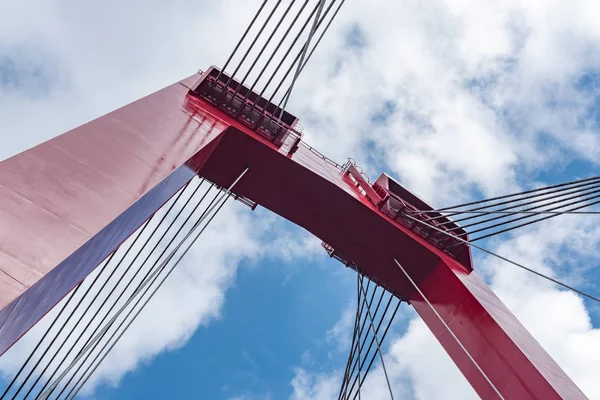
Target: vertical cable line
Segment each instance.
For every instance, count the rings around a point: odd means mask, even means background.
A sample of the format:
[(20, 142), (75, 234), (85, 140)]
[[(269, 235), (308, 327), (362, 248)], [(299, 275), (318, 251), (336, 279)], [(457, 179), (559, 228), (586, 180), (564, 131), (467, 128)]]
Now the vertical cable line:
[[(360, 292), (357, 291), (357, 306), (358, 318), (356, 322), (355, 336), (353, 337), (353, 341), (357, 344), (351, 348), (349, 355), (349, 361), (348, 370), (350, 373), (349, 378), (354, 375), (354, 369), (350, 372), (350, 367), (355, 360), (355, 356), (359, 349), (360, 340), (362, 336), (363, 329), (365, 321), (364, 322), (362, 317), (364, 308), (367, 304), (365, 300), (360, 296)], [(344, 397), (347, 393), (347, 382), (343, 382), (342, 389), (344, 389)], [(370, 284), (369, 280), (367, 288)]]
[[(164, 230), (161, 236), (134, 274), (130, 279), (125, 288), (121, 290), (119, 295), (82, 347), (82, 349), (86, 347), (91, 340), (101, 327), (104, 322), (109, 316), (127, 290), (144, 267), (146, 263), (158, 248), (160, 244), (175, 224), (180, 216), (187, 207), (205, 181), (203, 178), (200, 183), (196, 187), (190, 196), (185, 202), (183, 206), (179, 211), (174, 219), (170, 223), (166, 230)], [(195, 211), (199, 204), (206, 197), (213, 186), (211, 183), (208, 188), (197, 205), (196, 206), (172, 239), (142, 279), (141, 282), (145, 280), (155, 266), (178, 235), (183, 227), (188, 221), (191, 216)], [(130, 264), (130, 269), (152, 237), (149, 237), (143, 248), (139, 251), (134, 259)], [(83, 363), (89, 358), (89, 354), (94, 351), (98, 344), (98, 341), (92, 348), (84, 360)], [(161, 224), (157, 224), (153, 233), (161, 226)], [(80, 366), (75, 373), (81, 368), (81, 364)], [(172, 205), (173, 207), (176, 203), (175, 201)], [(68, 385), (70, 381), (66, 383)]]
[[(69, 373), (73, 367), (77, 364), (92, 345), (96, 343), (99, 339), (112, 325), (133, 300), (154, 277), (163, 270), (191, 235), (195, 232), (199, 225), (206, 219), (203, 217), (196, 222), (192, 228), (170, 253), (157, 270), (153, 272), (149, 279), (144, 282), (140, 290), (136, 290), (99, 333), (94, 338), (85, 349), (83, 349), (52, 384), (40, 398), (43, 400), (48, 399), (52, 392), (57, 388), (60, 383)], [(250, 168), (246, 168), (237, 178), (227, 191), (223, 191), (224, 195), (228, 195), (231, 190), (237, 183), (247, 172)], [(200, 234), (198, 234), (178, 259), (172, 269), (179, 263), (193, 244)], [(217, 203), (207, 210), (206, 215), (212, 213)], [(200, 233), (204, 232), (201, 229)]]
[[(378, 354), (376, 348), (373, 354), (370, 353), (374, 343), (378, 340), (381, 329), (384, 323), (387, 319), (387, 325), (379, 343), (383, 343), (400, 305), (402, 301), (399, 299), (395, 306), (394, 310), (388, 320), (390, 307), (395, 296), (388, 292), (384, 289), (374, 285), (373, 291), (369, 297), (369, 286), (372, 281), (367, 278), (367, 286), (361, 289), (359, 283), (357, 283), (357, 296), (358, 300), (352, 339), (350, 350), (338, 396), (338, 400), (347, 400), (351, 398), (355, 399), (361, 396), (360, 390)], [(366, 334), (363, 336), (366, 319), (371, 315), (373, 325), (367, 328)], [(385, 309), (380, 314), (380, 308), (386, 293), (390, 294), (386, 303)], [(372, 309), (373, 301), (377, 293), (378, 289), (382, 289), (374, 311)], [(369, 338), (370, 342), (366, 352), (363, 351)], [(364, 367), (370, 357), (370, 362), (365, 370)], [(364, 320), (362, 316), (365, 309)], [(370, 301), (366, 300), (370, 297)]]
[(344, 374), (340, 388), (340, 391), (338, 395), (338, 399), (341, 399), (345, 387), (347, 387), (349, 378), (350, 366), (352, 362), (355, 348), (356, 339), (360, 317), (359, 312), (359, 302), (357, 302), (353, 331), (352, 340)]
[[(359, 289), (362, 288), (361, 283), (361, 279), (359, 274), (357, 274), (357, 288), (359, 288), (357, 295), (358, 301), (360, 301), (362, 296), (363, 300), (367, 297), (366, 293), (363, 292)], [(361, 347), (357, 345), (358, 353), (358, 358), (360, 361), (361, 357)], [(357, 373), (360, 380), (361, 374), (361, 369), (359, 364), (359, 368)], [(358, 394), (359, 400), (361, 400), (361, 396), (360, 387), (358, 390)], [(357, 342), (360, 342), (360, 337), (359, 335), (359, 341)], [(367, 307), (367, 312), (368, 310), (368, 305)], [(367, 330), (367, 334), (368, 336), (368, 332)]]
[[(382, 336), (381, 341), (382, 343), (387, 335), (387, 334), (402, 301), (400, 299), (397, 303), (393, 313), (389, 320), (385, 330)], [(377, 357), (377, 353), (373, 354), (373, 355), (365, 372), (365, 377), (366, 377), (372, 366), (376, 357)], [(359, 383), (359, 387), (363, 385), (366, 378), (362, 378), (364, 379)], [(356, 399), (356, 395), (355, 395), (353, 399)], [(380, 326), (382, 321), (380, 321)], [(365, 361), (366, 363), (366, 358)]]
[[(369, 365), (365, 371), (364, 376), (362, 380), (358, 380), (358, 377), (355, 377), (352, 383), (350, 393), (358, 381), (359, 389), (364, 382), (371, 368), (374, 361), (377, 356), (376, 351), (372, 356)], [(389, 298), (382, 316), (375, 330), (375, 334), (378, 334), (394, 297), (390, 292)], [(383, 342), (392, 323), (400, 304), (401, 304), (401, 300), (399, 300), (393, 313), (388, 322), (388, 324), (382, 336), (381, 342)], [(371, 348), (375, 342), (375, 338), (374, 335), (371, 339), (364, 359), (360, 361), (359, 367), (362, 369), (367, 360), (368, 357), (371, 352)], [(364, 346), (366, 343), (366, 338), (362, 345)]]
[[(382, 366), (386, 380), (387, 385), (389, 390), (390, 398), (394, 400), (393, 392), (391, 386), (388, 375), (383, 356), (381, 348), (381, 343), (379, 340), (375, 331), (374, 320), (369, 308), (367, 308), (367, 314), (369, 318), (370, 324), (369, 328), (373, 331), (374, 336), (377, 347), (377, 352), (379, 355)], [(360, 288), (365, 296), (365, 292), (362, 281), (362, 276), (357, 269), (357, 273), (359, 277)], [(360, 385), (359, 387), (359, 399), (360, 397)]]
[[(365, 316), (360, 329), (359, 334), (358, 349), (362, 351), (368, 339), (369, 329), (367, 329), (367, 333), (362, 341), (362, 333), (368, 317), (368, 314), (365, 313)], [(360, 356), (358, 358), (354, 358), (352, 368), (350, 372), (350, 377), (354, 376), (354, 371), (358, 366), (358, 371), (361, 371), (364, 364), (364, 362)], [(382, 292), (380, 297), (376, 308), (375, 315), (376, 315), (379, 309), (385, 290), (382, 289)], [(355, 377), (352, 385), (349, 391), (351, 395), (353, 389), (355, 385), (354, 384), (359, 377)], [(371, 347), (370, 345), (365, 355), (365, 360), (370, 352)], [(378, 288), (377, 285), (374, 289), (373, 296), (374, 296)], [(367, 311), (370, 307), (370, 305), (367, 305)], [(369, 279), (368, 282), (372, 282)], [(359, 287), (357, 290), (361, 289)], [(368, 286), (367, 289), (368, 292)], [(366, 372), (365, 375), (366, 378)]]

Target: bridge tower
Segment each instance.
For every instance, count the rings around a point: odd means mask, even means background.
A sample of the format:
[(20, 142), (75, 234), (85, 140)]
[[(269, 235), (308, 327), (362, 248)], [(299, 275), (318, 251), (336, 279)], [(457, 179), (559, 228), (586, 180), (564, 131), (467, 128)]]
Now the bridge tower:
[(0, 355), (12, 345), (196, 175), (231, 191), (237, 199), (252, 207), (261, 206), (316, 234), (329, 254), (412, 305), (477, 392), (484, 399), (577, 399), (586, 397), (474, 271), (469, 245), (444, 235), (442, 231), (465, 232), (457, 225), (439, 214), (432, 227), (416, 223), (415, 218), (427, 218), (412, 211), (432, 208), (385, 173), (371, 183), (352, 162), (340, 166), (305, 143), (296, 128), (299, 119), (213, 66), (206, 71), (183, 80), (0, 163)]

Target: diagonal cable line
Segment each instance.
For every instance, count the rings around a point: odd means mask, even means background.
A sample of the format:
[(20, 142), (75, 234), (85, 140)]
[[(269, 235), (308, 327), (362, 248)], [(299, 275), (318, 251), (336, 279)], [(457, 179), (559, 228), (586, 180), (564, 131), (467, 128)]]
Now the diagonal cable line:
[[(16, 399), (18, 395), (25, 387), (27, 383), (32, 376), (51, 348), (82, 303), (85, 298), (87, 297), (91, 290), (96, 284), (101, 275), (107, 270), (107, 267), (114, 256), (117, 252), (113, 252), (101, 268), (98, 274), (94, 278), (92, 282), (83, 295), (78, 301), (76, 305), (67, 317), (65, 321), (59, 330), (55, 335), (31, 370), (25, 378), (11, 399)], [(54, 358), (56, 356), (53, 356), (34, 383), (34, 387), (39, 380), (39, 376), (43, 375)], [(5, 398), (6, 392), (0, 399), (1, 400)]]
[[(302, 72), (316, 50), (320, 44), (323, 38), (328, 31), (332, 23), (337, 16), (340, 10), (344, 4), (346, 0), (341, 0), (337, 8), (329, 21), (320, 35), (318, 39), (308, 55), (304, 61), (299, 68), (300, 73)], [(283, 97), (290, 96), (290, 90), (289, 87)]]
[[(510, 202), (512, 205), (507, 207), (496, 209), (490, 209), (499, 205), (510, 204), (505, 202), (483, 207), (465, 210), (466, 211), (478, 211), (482, 210), (491, 211), (507, 211), (512, 210), (516, 212), (517, 208), (529, 205), (541, 203), (553, 199), (559, 199), (572, 194), (575, 193), (575, 196), (568, 197), (569, 199), (576, 198), (580, 195), (586, 193), (590, 190), (596, 190), (589, 193), (597, 193), (600, 186), (600, 184), (589, 185), (591, 184), (585, 184), (583, 189), (571, 190), (572, 188), (558, 190), (551, 193), (547, 193), (542, 195), (530, 196)], [(455, 219), (454, 223), (462, 222), (479, 217), (475, 216), (470, 216), (468, 217)], [(529, 199), (532, 198), (538, 198), (535, 200), (523, 203), (518, 203), (522, 200)], [(444, 217), (447, 217), (455, 216), (451, 214)], [(445, 225), (449, 223), (447, 222), (439, 225)], [(529, 209), (525, 209), (525, 211), (529, 211)], [(554, 194), (558, 192), (560, 194)], [(549, 195), (553, 196), (545, 197)], [(537, 206), (542, 207), (543, 205)], [(530, 208), (535, 209), (536, 207)]]
[(259, 9), (253, 18), (240, 39), (234, 48), (234, 49), (230, 54), (223, 67), (220, 71), (216, 79), (212, 82), (214, 87), (218, 81), (227, 68), (232, 59), (237, 52), (239, 48), (262, 11), (267, 3), (267, 0), (264, 0)]
[[(537, 210), (540, 208), (558, 204), (558, 205), (551, 208), (547, 208), (539, 211), (555, 211), (573, 205), (583, 203), (600, 198), (600, 189), (593, 192), (584, 194), (585, 195), (580, 194), (551, 202), (527, 208), (521, 211), (530, 211)], [(520, 217), (504, 221), (471, 231), (467, 233), (462, 233), (462, 235), (475, 233), (501, 226), (525, 219), (534, 217), (538, 214), (526, 214)], [(502, 214), (499, 216), (489, 218), (459, 227), (448, 229), (449, 233), (461, 229), (466, 230), (466, 228), (472, 227), (507, 218), (512, 215), (507, 214)], [(572, 200), (577, 198), (578, 200), (564, 204), (561, 204), (569, 200)], [(588, 205), (581, 206), (583, 208), (596, 204), (592, 202)], [(581, 197), (583, 196), (592, 196), (590, 197)]]
[[(162, 257), (167, 251), (170, 246), (175, 240), (183, 228), (190, 219), (198, 207), (200, 203), (208, 194), (213, 186), (212, 183), (204, 194), (201, 201), (196, 205), (179, 228), (152, 265), (141, 282), (144, 283), (150, 274), (158, 264)], [(158, 248), (163, 239), (164, 239), (177, 220), (177, 218), (172, 221), (167, 229), (162, 234), (159, 240), (155, 243), (154, 247), (142, 264), (142, 269), (145, 264)], [(95, 329), (82, 347), (84, 350), (88, 344), (101, 327), (103, 323), (109, 315), (108, 312)], [(185, 204), (177, 215), (177, 217), (182, 213), (193, 198), (199, 188), (204, 181), (204, 179), (196, 188), (192, 194), (185, 203)], [(92, 346), (92, 351), (97, 347), (97, 343)], [(117, 299), (111, 308), (116, 306), (118, 299)], [(135, 276), (129, 282), (130, 285), (134, 280)], [(60, 365), (57, 369), (57, 372), (60, 368)], [(136, 273), (140, 271), (141, 267)], [(51, 378), (47, 381), (50, 382)]]
[[(294, 1), (290, 1), (289, 5), (287, 7), (269, 36), (263, 45), (259, 52), (250, 66), (242, 79), (239, 83), (232, 97), (232, 102), (234, 98), (235, 99), (246, 80), (260, 59), (262, 55), (281, 26), (294, 4)], [(268, 65), (268, 61), (265, 65), (265, 69)], [(246, 96), (249, 95), (250, 91), (248, 91)], [(291, 29), (292, 24), (290, 24)]]
[(72, 292), (69, 297), (65, 304), (61, 310), (53, 321), (49, 327), (42, 336), (26, 360), (22, 365), (8, 386), (3, 393), (1, 398), (3, 399), (17, 380), (19, 376), (23, 371), (29, 362), (37, 351), (52, 329), (56, 323), (60, 318), (67, 308), (69, 304), (73, 299), (81, 286), (80, 282)]
[[(449, 212), (447, 213), (469, 214), (492, 215), (497, 214), (518, 215), (522, 214), (541, 215), (545, 214), (560, 215), (596, 215), (600, 214), (600, 211), (547, 211), (543, 210), (539, 211), (524, 211), (520, 210), (516, 211), (498, 211), (494, 210), (490, 211), (469, 211), (451, 210), (446, 211), (441, 211), (441, 213)], [(416, 214), (440, 213), (440, 211), (436, 210), (417, 210)]]
[[(59, 397), (69, 385), (79, 372), (84, 366), (95, 350), (97, 348), (104, 337), (108, 333), (110, 326), (109, 329), (105, 330), (98, 341), (91, 348), (87, 353), (87, 354), (79, 366), (72, 375), (61, 392), (59, 393)], [(207, 206), (198, 218), (199, 220), (203, 220), (207, 212), (212, 206), (216, 200), (222, 192), (222, 189), (220, 189)], [(148, 277), (152, 271), (156, 271), (156, 270), (157, 262), (155, 262), (146, 275), (138, 285), (138, 289), (145, 282), (149, 279)], [(199, 200), (198, 205), (203, 202), (208, 192)], [(82, 377), (81, 377), (75, 382), (75, 386), (71, 390), (75, 389)], [(173, 241), (172, 241), (166, 246), (165, 250), (168, 249)], [(157, 261), (160, 260), (165, 251), (158, 257)], [(153, 282), (157, 279), (158, 275), (155, 275)], [(90, 369), (91, 363), (86, 370), (86, 371)], [(186, 218), (186, 222), (182, 226), (186, 226), (187, 220)], [(174, 237), (175, 239), (178, 235), (179, 231)], [(144, 293), (146, 293), (149, 289), (147, 288)], [(112, 338), (116, 332), (113, 332)], [(93, 359), (97, 359), (98, 355)], [(159, 274), (163, 272), (160, 270)], [(193, 209), (196, 210), (197, 206)], [(191, 216), (195, 212), (192, 212)], [(163, 270), (166, 266), (166, 263), (164, 268), (163, 266)], [(70, 396), (67, 394), (67, 398)], [(100, 353), (103, 351), (101, 349)], [(120, 326), (123, 324), (119, 325)], [(92, 363), (93, 365), (93, 360)]]
[(395, 263), (412, 285), (417, 291), (422, 299), (427, 303), (431, 310), (437, 317), (446, 329), (447, 331), (454, 339), (459, 346), (471, 361), (476, 368), (479, 372), (484, 378), (500, 399), (504, 400), (505, 399), (490, 379), (485, 373), (470, 353), (451, 329), (418, 286), (398, 261), (394, 258), (393, 260)]
[[(168, 277), (173, 271), (189, 250), (219, 212), (225, 203), (230, 197), (232, 193), (228, 193), (227, 195), (202, 229), (192, 241), (184, 252), (174, 264), (168, 272), (154, 289), (152, 293), (146, 299), (142, 305), (129, 321), (123, 330), (119, 334), (110, 346), (104, 353), (101, 359), (96, 363), (91, 371), (87, 375), (83, 374), (85, 378), (77, 387), (77, 383), (74, 392), (70, 398), (74, 398), (112, 349), (135, 320), (161, 286), (162, 286)], [(119, 330), (127, 318), (127, 316), (121, 323), (115, 332)], [(141, 296), (137, 303), (132, 307), (132, 312), (143, 297)], [(71, 392), (67, 395), (68, 399)], [(108, 343), (110, 343), (110, 338)]]
[[(279, 82), (273, 93), (271, 95), (268, 102), (272, 102), (278, 92), (287, 79), (291, 72), (298, 62), (304, 51), (304, 45), (297, 54), (293, 61), (292, 61), (283, 77)], [(317, 24), (317, 29), (319, 28), (329, 13), (333, 6), (337, 0), (332, 0), (328, 7), (323, 13)], [(315, 12), (317, 12), (320, 6), (319, 2), (309, 17), (305, 26), (307, 26)], [(281, 106), (283, 99), (283, 97), (278, 105)], [(291, 51), (292, 47), (288, 50)], [(287, 57), (288, 52), (286, 52)]]
[(450, 209), (455, 209), (464, 207), (472, 205), (483, 204), (487, 202), (509, 198), (519, 196), (526, 194), (540, 192), (556, 188), (575, 185), (580, 183), (589, 182), (600, 182), (600, 176), (593, 177), (579, 180), (553, 185), (529, 190), (510, 194), (504, 195), (482, 200), (474, 201), (457, 205), (447, 207), (438, 209), (437, 211), (444, 211)]
[(223, 92), (219, 101), (220, 103), (227, 94), (229, 86), (240, 69), (253, 48), (257, 41), (260, 37), (270, 21), (276, 11), (279, 7), (282, 0), (277, 0), (277, 2), (269, 14), (261, 27), (259, 31), (253, 40), (242, 58), (232, 74), (228, 79), (225, 85), (224, 84)]
[[(520, 224), (489, 234), (479, 237), (471, 239), (471, 242), (480, 240), (516, 229), (549, 219), (557, 217), (559, 215), (551, 215), (537, 219), (533, 220)], [(599, 200), (592, 203), (572, 208), (566, 211), (576, 211), (583, 208), (589, 207), (593, 205), (600, 204), (600, 200)], [(598, 196), (594, 198), (600, 197)]]
[[(269, 102), (272, 102), (276, 95), (279, 91), (298, 62), (307, 47), (303, 46), (289, 66), (286, 72), (276, 88), (270, 97)], [(316, 29), (319, 29), (321, 25), (329, 13), (336, 2), (336, 0), (332, 0), (332, 1), (324, 12), (317, 24)], [(280, 108), (284, 100), (287, 97), (285, 93), (281, 99), (278, 104)], [(338, 11), (343, 3), (343, 0), (338, 7)], [(333, 16), (337, 15), (337, 11)], [(317, 43), (320, 43), (320, 39)], [(310, 56), (313, 52), (311, 51)], [(323, 31), (323, 35), (325, 31)]]
[[(263, 97), (264, 94), (281, 68), (296, 44), (302, 35), (304, 31), (308, 26), (313, 16), (316, 12), (318, 8), (319, 4), (317, 4), (313, 9), (307, 18), (290, 45), (287, 50), (282, 57), (265, 85), (261, 91), (257, 98), (252, 105), (254, 107), (256, 106), (259, 98)], [(273, 99), (271, 98), (269, 102)]]
[[(166, 236), (177, 221), (179, 217), (194, 197), (204, 180), (202, 180), (180, 210), (156, 243), (151, 251), (130, 280), (125, 288), (121, 292), (108, 311), (86, 341), (82, 348), (85, 348), (91, 339), (97, 332), (116, 306), (123, 295), (134, 281), (138, 274), (146, 264), (146, 263), (158, 248), (162, 241)], [(160, 260), (170, 246), (175, 240), (183, 228), (190, 219), (200, 204), (206, 197), (212, 188), (212, 183), (202, 196), (183, 223), (155, 261), (141, 281), (142, 282), (145, 280)], [(97, 346), (98, 342), (92, 349), (92, 352)], [(134, 265), (135, 259), (134, 259), (130, 265)], [(137, 253), (141, 255), (141, 250)], [(89, 356), (89, 353), (86, 357), (86, 360)], [(75, 373), (79, 370), (80, 366)], [(68, 385), (70, 381), (66, 383)]]
[(303, 63), (309, 48), (314, 35), (315, 35), (316, 31), (320, 24), (320, 17), (322, 13), (326, 0), (320, 0), (319, 7), (313, 23), (313, 25), (307, 39), (302, 51), (301, 55), (296, 72), (292, 80), (289, 88), (284, 98), (283, 106), (281, 108), (279, 117), (277, 121), (281, 121), (283, 114), (284, 109), (286, 108), (288, 101), (297, 79), (300, 74)]
[(285, 40), (295, 25), (297, 21), (304, 11), (310, 0), (305, 0), (303, 4), (291, 23), (289, 25), (284, 34), (273, 51), (265, 64), (248, 91), (243, 100), (243, 104), (245, 104), (249, 96), (253, 91), (256, 86), (271, 63), (273, 59), (283, 44)]
[[(40, 395), (68, 358), (93, 322), (114, 291), (134, 265), (136, 260), (157, 232), (158, 228), (165, 220), (167, 216), (172, 210), (188, 187), (190, 182), (188, 182), (180, 191), (168, 209), (145, 242), (142, 247), (133, 260), (121, 275), (117, 282), (86, 325), (81, 334), (75, 341), (75, 342), (69, 349), (38, 393), (36, 398)], [(82, 322), (84, 317), (102, 292), (114, 274), (119, 268), (122, 262), (143, 234), (145, 230), (156, 214), (154, 213), (129, 247), (126, 252), (96, 295), (82, 314), (75, 325), (64, 340), (61, 346), (56, 352), (55, 357), (59, 354), (62, 348), (68, 341), (71, 335)], [(37, 383), (36, 382), (29, 391), (26, 397), (33, 391)], [(201, 181), (194, 191), (195, 194), (204, 181)], [(139, 271), (138, 270), (126, 288), (129, 286)], [(43, 372), (38, 378), (38, 380), (43, 376)], [(107, 317), (108, 313), (102, 320), (103, 321)], [(114, 308), (114, 303), (111, 308)]]
[[(58, 386), (63, 379), (68, 375), (71, 370), (81, 359), (93, 344), (98, 341), (101, 335), (105, 333), (121, 314), (129, 305), (142, 289), (141, 287), (140, 290), (136, 290), (128, 300), (117, 312), (106, 325), (94, 338), (76, 357), (59, 376), (55, 380), (40, 398), (43, 400), (48, 399), (51, 394)], [(205, 219), (199, 219), (192, 228), (171, 252), (165, 260), (161, 264), (158, 270), (153, 273), (149, 279), (143, 283), (143, 287), (147, 286), (148, 282), (167, 265), (191, 235), (195, 232), (198, 227)], [(242, 177), (248, 172), (249, 168), (246, 168), (238, 177), (224, 194), (226, 196)], [(212, 213), (217, 204), (214, 204), (207, 212), (208, 216)], [(189, 249), (188, 247), (177, 262), (179, 262)]]
[(488, 254), (498, 258), (520, 268), (556, 284), (564, 288), (579, 294), (585, 297), (600, 303), (600, 299), (592, 295), (577, 289), (562, 282), (525, 266), (475, 244), (469, 241), (453, 235), (425, 222), (415, 218), (411, 215), (405, 214), (405, 216), (420, 224), (424, 225), (449, 237), (457, 240), (463, 243), (478, 249)]

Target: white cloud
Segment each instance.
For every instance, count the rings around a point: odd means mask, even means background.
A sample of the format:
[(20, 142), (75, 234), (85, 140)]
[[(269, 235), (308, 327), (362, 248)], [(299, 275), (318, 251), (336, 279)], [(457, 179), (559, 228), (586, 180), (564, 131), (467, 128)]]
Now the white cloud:
[[(303, 118), (309, 142), (337, 161), (354, 155), (372, 175), (378, 174), (383, 163), (420, 195), (433, 203), (453, 203), (473, 195), (473, 191), (491, 194), (508, 191), (534, 179), (540, 171), (560, 171), (571, 159), (585, 160), (597, 168), (600, 152), (596, 116), (590, 110), (598, 90), (578, 83), (584, 75), (599, 71), (600, 6), (592, 0), (558, 1), (437, 0), (426, 3), (411, 1), (347, 1), (340, 17), (297, 86), (290, 109)], [(222, 63), (259, 2), (235, 0), (161, 3), (136, 0), (125, 4), (112, 0), (91, 4), (72, 0), (53, 3), (36, 0), (0, 4), (0, 59), (17, 57), (25, 72), (40, 67), (46, 74), (33, 80), (21, 79), (22, 85), (44, 85), (44, 92), (0, 85), (0, 118), (3, 130), (0, 156), (1, 160), (214, 63)], [(155, 323), (148, 317), (115, 354), (115, 372), (104, 370), (101, 376), (116, 382), (122, 373), (165, 349), (181, 346), (198, 326), (218, 316), (226, 288), (231, 284), (240, 257), (256, 256), (257, 234), (249, 231), (241, 213), (231, 209), (222, 215), (227, 242), (210, 241), (211, 255), (203, 270), (188, 264), (178, 279), (185, 293), (168, 288), (156, 313), (174, 323), (156, 342), (146, 337), (144, 327), (156, 329)], [(595, 352), (580, 349), (598, 335), (590, 327), (588, 311), (578, 299), (541, 284), (531, 284), (536, 293), (523, 300), (513, 291), (516, 286), (529, 287), (529, 277), (490, 265), (489, 273), (495, 289), (542, 342), (546, 339), (560, 364), (579, 377), (583, 389), (595, 394), (591, 379), (581, 370), (594, 371)], [(425, 364), (439, 380), (457, 376), (438, 347), (428, 353), (424, 367), (399, 358), (395, 368), (423, 389)], [(577, 252), (595, 246), (563, 236), (545, 244), (522, 236), (509, 244), (521, 247), (524, 259), (536, 267), (557, 267), (555, 263), (541, 265), (540, 256), (559, 244)], [(283, 235), (267, 255), (299, 257), (318, 251), (318, 241)], [(423, 346), (437, 347), (419, 322), (412, 322), (406, 335), (391, 349), (393, 355)], [(295, 385), (309, 397), (318, 391), (302, 389), (304, 384), (327, 392), (330, 376), (321, 379), (301, 370)], [(542, 323), (557, 322), (563, 315), (574, 319), (546, 338)], [(346, 35), (352, 27), (358, 29), (364, 48), (344, 46)], [(555, 310), (544, 320), (536, 302), (555, 304)], [(469, 392), (461, 385), (448, 387), (460, 398)], [(568, 343), (564, 354), (552, 349), (557, 343)], [(570, 227), (562, 232), (586, 233), (590, 230)], [(187, 314), (180, 308), (184, 298), (197, 303), (185, 303)], [(566, 277), (579, 283), (585, 282), (579, 275)]]
[[(478, 259), (481, 270), (488, 276), (492, 289), (548, 352), (590, 399), (600, 399), (600, 387), (597, 382), (596, 372), (600, 363), (600, 329), (593, 327), (589, 311), (580, 297), (571, 292), (560, 289), (551, 283), (491, 256)], [(478, 398), (473, 390), (422, 320), (415, 316), (410, 322), (405, 333), (400, 336), (389, 338), (384, 356), (388, 372), (392, 379), (395, 395), (411, 393), (407, 398), (422, 399), (432, 399), (436, 398), (459, 399)], [(600, 237), (600, 230), (592, 221), (566, 216), (521, 233), (497, 245), (494, 251), (534, 269), (574, 284), (585, 290), (595, 290), (595, 284), (584, 281), (589, 275), (589, 269), (580, 269), (573, 275), (568, 270), (579, 263), (593, 262), (599, 255), (595, 245)], [(365, 399), (389, 399), (382, 370), (379, 365), (365, 384)], [(311, 393), (303, 399), (318, 398), (319, 393), (315, 385), (323, 376), (316, 374), (311, 380), (300, 380), (311, 387), (293, 386), (295, 393)], [(567, 256), (577, 251), (580, 257), (575, 262)]]
[(290, 399), (297, 400), (309, 399), (318, 400), (327, 400), (335, 398), (339, 392), (340, 376), (337, 374), (327, 375), (311, 374), (302, 369), (297, 369), (294, 378), (291, 383), (294, 391)]
[[(475, 188), (487, 194), (504, 192), (536, 176), (541, 169), (561, 168), (576, 156), (597, 164), (599, 147), (595, 117), (589, 111), (595, 100), (595, 92), (578, 83), (585, 74), (594, 74), (600, 65), (596, 50), (600, 44), (598, 26), (580, 22), (600, 13), (594, 1), (578, 1), (576, 5), (559, 2), (438, 1), (425, 4), (412, 1), (350, 1), (338, 25), (338, 39), (329, 41), (311, 66), (309, 92), (298, 93), (293, 103), (308, 120), (310, 140), (338, 158), (354, 156), (373, 173), (379, 173), (370, 163), (373, 158), (388, 164), (401, 179), (424, 198), (437, 203), (471, 195), (470, 189)], [(349, 31), (351, 25), (359, 28), (366, 46), (360, 50), (344, 48), (341, 34)], [(383, 111), (385, 102), (395, 105), (384, 120), (374, 124), (373, 117)]]

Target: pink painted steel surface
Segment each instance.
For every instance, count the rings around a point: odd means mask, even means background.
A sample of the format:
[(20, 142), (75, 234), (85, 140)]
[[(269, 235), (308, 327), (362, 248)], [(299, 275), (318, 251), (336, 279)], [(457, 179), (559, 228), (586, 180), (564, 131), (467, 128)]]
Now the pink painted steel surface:
[[(87, 258), (66, 263), (68, 255), (89, 245), (89, 250), (105, 256), (121, 242), (105, 231), (117, 222), (121, 233), (134, 230), (191, 176), (192, 170), (220, 185), (227, 186), (248, 166), (250, 170), (236, 188), (236, 193), (250, 199), (310, 231), (360, 267), (369, 277), (397, 295), (409, 300), (480, 395), (485, 398), (496, 398), (490, 386), (471, 362), (450, 339), (437, 318), (424, 304), (392, 260), (397, 258), (506, 399), (586, 398), (574, 384), (476, 274), (449, 255), (382, 212), (350, 182), (341, 169), (304, 144), (290, 154), (207, 102), (187, 95), (185, 87), (177, 84), (62, 136), (61, 146), (49, 142), (49, 154), (57, 147), (85, 165), (88, 156), (94, 171), (82, 173), (52, 157), (52, 162), (63, 168), (58, 175), (50, 168), (23, 170), (18, 181), (30, 183), (20, 187), (40, 212), (51, 206), (52, 215), (62, 218), (58, 223), (42, 225), (53, 233), (40, 239), (49, 256), (39, 257), (30, 226), (40, 218), (38, 214), (22, 215), (19, 222), (25, 226), (26, 240), (17, 234), (12, 253), (32, 271), (46, 272), (58, 265), (22, 295), (16, 304), (31, 292), (34, 300), (50, 291), (61, 296), (81, 278), (66, 274), (60, 288), (44, 286), (57, 269), (87, 271), (96, 266)], [(32, 325), (31, 317), (24, 322), (17, 319), (24, 311), (6, 310), (16, 306), (14, 302), (0, 314), (0, 354), (8, 343)], [(104, 239), (101, 251), (89, 243), (99, 237)], [(53, 239), (64, 232), (72, 235), (57, 240), (53, 250)], [(9, 197), (0, 197), (0, 208), (4, 209)], [(97, 143), (86, 147), (87, 134)], [(122, 217), (134, 209), (137, 218)], [(174, 184), (155, 184), (175, 179)], [(83, 207), (89, 201), (97, 208)], [(0, 163), (0, 174), (4, 173), (4, 165)], [(38, 180), (30, 180), (32, 172)], [(47, 300), (43, 307), (52, 307)], [(52, 184), (62, 186), (57, 191)], [(40, 193), (37, 198), (29, 192)]]
[(65, 295), (194, 175), (194, 171), (183, 164), (195, 154), (197, 161), (214, 146), (214, 140), (228, 126), (216, 120), (204, 123), (193, 115), (194, 107), (186, 95), (190, 87), (199, 77), (195, 76), (175, 84), (0, 163), (0, 355)]

